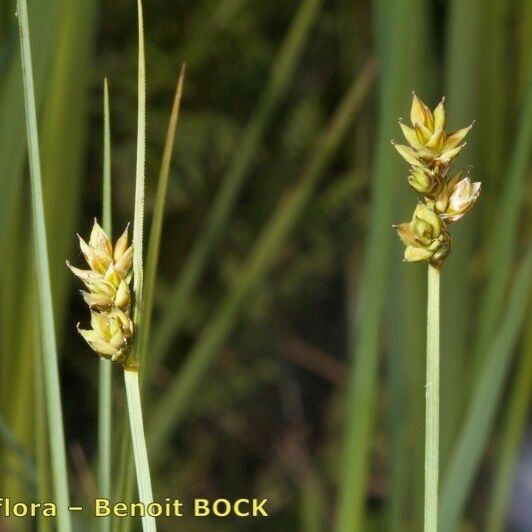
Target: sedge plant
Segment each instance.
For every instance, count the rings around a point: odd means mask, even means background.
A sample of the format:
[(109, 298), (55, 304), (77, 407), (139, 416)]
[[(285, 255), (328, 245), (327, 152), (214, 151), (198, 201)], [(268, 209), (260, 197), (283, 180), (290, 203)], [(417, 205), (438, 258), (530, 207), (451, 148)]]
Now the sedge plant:
[(393, 144), (397, 151), (410, 165), (408, 182), (421, 197), (414, 211), (411, 222), (394, 226), (405, 247), (404, 258), (406, 262), (428, 261), (427, 335), (425, 437), (424, 532), (436, 532), (438, 527), (439, 432), (440, 310), (440, 284), (443, 261), (449, 255), (451, 248), (451, 237), (447, 226), (459, 220), (468, 212), (479, 197), (481, 182), (473, 182), (460, 171), (449, 177), (453, 163), (465, 145), (463, 141), (473, 124), (450, 134), (445, 133), (446, 120), (445, 103), (444, 97), (433, 111), (414, 94), (410, 114), (412, 128), (400, 120), (399, 124), (409, 145)]
[[(145, 69), (142, 0), (138, 0), (139, 49), (138, 54), (138, 121), (133, 242), (129, 244), (128, 225), (113, 247), (111, 239), (95, 219), (88, 243), (78, 234), (81, 251), (89, 267), (88, 271), (79, 269), (67, 262), (68, 267), (85, 285), (82, 295), (90, 310), (91, 329), (81, 329), (78, 324), (78, 331), (92, 349), (101, 357), (117, 364), (123, 369), (139, 498), (140, 502), (146, 506), (153, 502), (151, 480), (143, 421), (139, 378), (143, 282), (143, 242), (146, 128), (145, 123)], [(146, 512), (141, 518), (144, 532), (156, 530), (155, 519)]]

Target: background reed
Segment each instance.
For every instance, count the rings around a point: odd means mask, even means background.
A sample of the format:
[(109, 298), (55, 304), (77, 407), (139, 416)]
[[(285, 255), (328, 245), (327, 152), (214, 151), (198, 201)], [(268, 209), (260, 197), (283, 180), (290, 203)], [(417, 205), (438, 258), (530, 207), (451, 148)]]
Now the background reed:
[[(153, 341), (159, 343), (145, 386), (155, 445), (165, 451), (153, 472), (155, 497), (265, 496), (271, 500), (272, 518), (256, 527), (314, 530), (420, 530), (422, 525), (423, 433), (424, 334), (425, 268), (399, 264), (402, 251), (389, 225), (408, 216), (412, 195), (404, 188), (405, 169), (389, 146), (399, 116), (407, 116), (413, 87), (431, 105), (446, 94), (451, 128), (478, 119), (467, 158), (474, 163), (473, 175), (483, 182), (483, 199), (455, 235), (456, 244), (441, 280), (451, 291), (442, 295), (441, 438), (441, 530), (451, 530), (458, 523), (494, 530), (508, 520), (514, 524), (520, 492), (509, 497), (514, 476), (530, 470), (520, 453), (529, 428), (530, 402), (523, 399), (530, 348), (523, 336), (529, 310), (530, 184), (532, 6), (524, 1), (316, 1), (275, 3), (238, 0), (182, 2), (145, 0), (147, 69), (146, 224), (151, 224), (169, 113), (181, 62), (187, 61), (187, 81), (167, 188), (157, 280), (153, 289)], [(73, 233), (87, 233), (92, 217), (101, 213), (101, 78), (108, 76), (112, 89), (114, 226), (120, 227), (131, 218), (136, 124), (136, 15), (133, 3), (52, 0), (29, 5), (51, 282), (64, 404), (69, 478), (73, 502), (86, 503), (95, 493), (98, 370), (95, 358), (80, 363), (80, 341), (71, 325), (85, 315), (62, 261), (73, 256)], [(0, 257), (0, 336), (1, 491), (15, 498), (52, 498), (47, 416), (42, 411), (43, 386), (32, 247), (23, 96), (14, 0), (0, 4)], [(373, 59), (378, 75), (337, 146), (319, 169), (315, 187), (303, 206), (294, 199), (330, 133), (324, 131), (343, 97)], [(127, 475), (117, 474), (127, 454), (120, 432), (126, 409), (120, 394), (114, 394), (113, 475), (118, 484), (127, 484)], [(246, 529), (246, 521), (215, 521), (193, 522), (199, 529)], [(188, 388), (170, 416), (162, 416), (170, 392), (185, 383)], [(200, 367), (208, 357), (210, 367), (188, 379), (189, 367)], [(276, 232), (289, 218), (293, 227), (281, 239)], [(136, 525), (135, 521), (116, 520), (120, 530)], [(172, 530), (172, 522), (162, 520), (159, 527)], [(240, 285), (251, 274), (249, 292)]]

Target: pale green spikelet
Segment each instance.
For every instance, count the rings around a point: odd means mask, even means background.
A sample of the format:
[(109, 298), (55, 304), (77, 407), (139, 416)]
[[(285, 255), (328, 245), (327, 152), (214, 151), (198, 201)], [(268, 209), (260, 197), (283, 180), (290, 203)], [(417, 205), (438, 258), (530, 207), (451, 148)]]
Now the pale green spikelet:
[(88, 271), (74, 267), (67, 260), (67, 266), (84, 284), (87, 289), (81, 292), (85, 301), (91, 310), (91, 329), (85, 330), (78, 327), (78, 331), (96, 353), (101, 356), (122, 364), (127, 357), (133, 335), (133, 324), (131, 319), (132, 295), (131, 290), (133, 245), (128, 245), (128, 226), (113, 247), (109, 237), (95, 219), (88, 243), (78, 235), (81, 250), (90, 268)]
[(411, 166), (407, 181), (422, 197), (422, 201), (417, 205), (410, 223), (404, 223), (394, 226), (400, 238), (406, 246), (404, 260), (408, 262), (427, 261), (439, 268), (451, 249), (451, 238), (446, 225), (459, 220), (468, 212), (479, 197), (481, 186), (481, 182), (473, 182), (467, 177), (462, 178), (462, 171), (447, 180), (447, 176), (454, 161), (465, 145), (463, 141), (474, 124), (450, 134), (445, 133), (446, 120), (445, 99), (441, 100), (433, 111), (413, 92), (410, 116), (412, 127), (405, 125), (401, 119), (399, 123), (408, 145), (392, 144), (397, 151)]

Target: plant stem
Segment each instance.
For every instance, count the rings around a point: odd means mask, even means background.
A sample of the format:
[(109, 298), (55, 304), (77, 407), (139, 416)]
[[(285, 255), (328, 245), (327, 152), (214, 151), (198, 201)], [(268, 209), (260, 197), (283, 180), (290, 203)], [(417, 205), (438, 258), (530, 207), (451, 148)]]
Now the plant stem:
[(69, 493), (63, 419), (60, 391), (60, 384), (51, 287), (44, 207), (35, 97), (31, 52), (27, 4), (26, 0), (18, 0), (17, 7), (21, 45), (21, 55), (30, 171), (34, 242), (37, 268), (39, 312), (41, 321), (44, 380), (51, 454), (54, 495), (58, 508), (57, 527), (60, 532), (69, 532), (72, 527), (68, 509), (69, 503)]
[(428, 295), (427, 318), (427, 350), (426, 373), (426, 403), (425, 448), (425, 521), (424, 528), (425, 532), (436, 532), (438, 524), (438, 488), (439, 466), (439, 387), (440, 327), (440, 277), (441, 273), (439, 267), (428, 264)]
[[(139, 374), (137, 369), (133, 368), (124, 368), (124, 376), (126, 391), (133, 449), (139, 496), (139, 501), (146, 506), (153, 502), (153, 498), (148, 458), (144, 430), (140, 395)], [(142, 518), (143, 532), (156, 531), (155, 518), (146, 514)]]
[[(142, 328), (141, 322), (143, 299), (143, 229), (145, 185), (146, 101), (145, 69), (144, 30), (142, 0), (137, 0), (138, 16), (138, 120), (134, 218), (133, 233), (133, 277), (135, 304), (133, 319), (135, 330), (135, 337), (133, 347), (124, 367), (124, 375), (133, 450), (137, 481), (139, 500), (146, 506), (153, 502), (153, 498), (149, 466), (142, 415), (139, 375), (138, 370)], [(143, 532), (151, 532), (156, 530), (155, 518), (146, 514), (142, 518)]]
[[(102, 358), (99, 361), (99, 381), (98, 428), (98, 450), (99, 454), (98, 469), (98, 496), (111, 498), (111, 452), (112, 438), (111, 434), (112, 420), (112, 363)], [(104, 82), (103, 104), (104, 120), (103, 165), (103, 211), (102, 215), (103, 229), (112, 240), (111, 180), (110, 125), (109, 96), (107, 78)], [(101, 532), (110, 531), (111, 519), (107, 517), (101, 519)]]

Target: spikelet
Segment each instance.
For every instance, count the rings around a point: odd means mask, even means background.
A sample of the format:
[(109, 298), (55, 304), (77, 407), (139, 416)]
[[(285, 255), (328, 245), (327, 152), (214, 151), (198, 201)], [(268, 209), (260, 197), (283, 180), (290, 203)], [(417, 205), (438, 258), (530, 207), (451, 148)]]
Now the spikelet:
[(95, 219), (88, 243), (78, 234), (81, 251), (90, 269), (84, 270), (74, 267), (67, 260), (67, 266), (83, 283), (87, 289), (80, 291), (91, 312), (91, 329), (85, 330), (78, 327), (79, 332), (89, 345), (98, 355), (122, 364), (127, 357), (134, 331), (131, 317), (132, 296), (130, 286), (132, 275), (132, 261), (133, 245), (128, 245), (128, 226), (113, 247), (110, 239)]
[(481, 190), (481, 183), (471, 181), (468, 177), (462, 178), (462, 172), (458, 172), (452, 178), (447, 180), (447, 175), (455, 159), (466, 144), (463, 140), (472, 128), (473, 124), (449, 134), (445, 130), (446, 123), (445, 98), (443, 98), (432, 112), (427, 105), (413, 93), (410, 117), (412, 127), (405, 124), (400, 119), (399, 124), (408, 145), (397, 144), (392, 141), (393, 146), (410, 167), (408, 182), (422, 197), (422, 201), (417, 206), (410, 223), (404, 223), (394, 226), (400, 238), (406, 246), (404, 260), (408, 262), (426, 261), (439, 267), (451, 250), (451, 239), (446, 225), (460, 220), (472, 207), (478, 198)]

